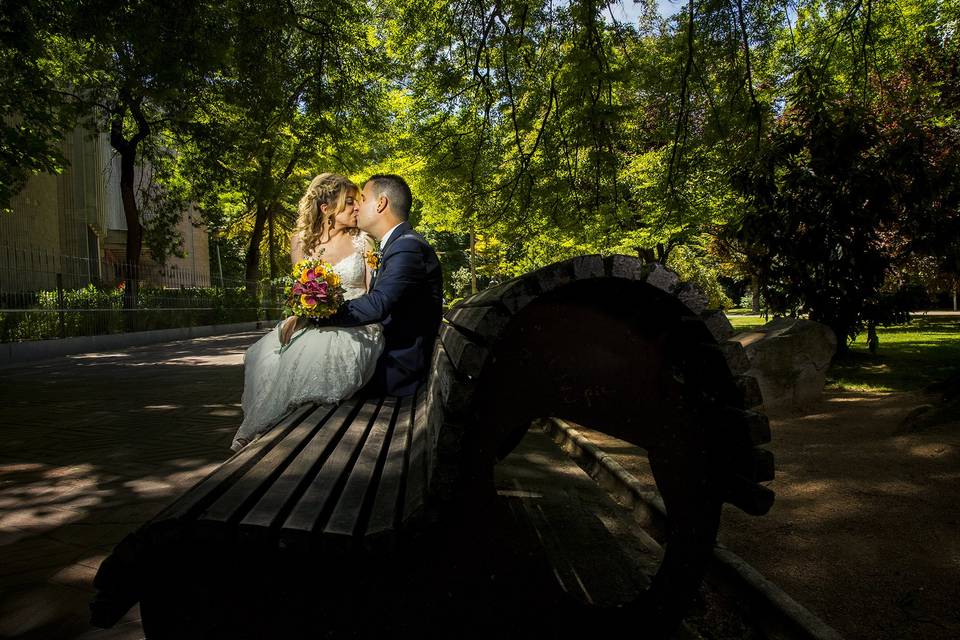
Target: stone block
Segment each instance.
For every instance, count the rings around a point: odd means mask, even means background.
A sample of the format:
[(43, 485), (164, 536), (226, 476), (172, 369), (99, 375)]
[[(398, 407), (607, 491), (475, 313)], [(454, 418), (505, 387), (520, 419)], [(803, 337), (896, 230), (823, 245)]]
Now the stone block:
[(756, 378), (762, 392), (765, 408), (787, 407), (799, 409), (820, 398), (824, 386), (826, 371), (836, 350), (836, 338), (830, 328), (817, 322), (801, 319), (782, 318), (772, 321), (758, 329), (738, 334), (730, 339), (742, 345), (751, 366), (745, 374)]

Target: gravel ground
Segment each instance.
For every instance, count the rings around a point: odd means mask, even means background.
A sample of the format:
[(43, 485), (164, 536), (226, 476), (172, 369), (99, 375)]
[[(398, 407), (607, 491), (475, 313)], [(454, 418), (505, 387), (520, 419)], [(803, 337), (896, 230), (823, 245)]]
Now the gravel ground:
[[(777, 458), (777, 478), (769, 486), (778, 493), (775, 506), (766, 517), (753, 518), (727, 505), (719, 537), (722, 542), (848, 639), (880, 640), (897, 639), (948, 640), (960, 636), (960, 418), (916, 433), (903, 429), (903, 418), (914, 408), (931, 400), (916, 394), (870, 394), (851, 392), (830, 392), (806, 411), (771, 415), (773, 441), (769, 446)], [(644, 451), (585, 428), (581, 431), (643, 482), (651, 481)]]

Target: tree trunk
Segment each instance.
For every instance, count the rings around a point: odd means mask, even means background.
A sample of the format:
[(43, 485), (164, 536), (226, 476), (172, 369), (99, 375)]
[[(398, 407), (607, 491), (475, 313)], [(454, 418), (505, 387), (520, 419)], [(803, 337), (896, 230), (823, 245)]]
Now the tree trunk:
[(254, 226), (246, 255), (245, 268), (246, 291), (249, 296), (256, 297), (257, 293), (257, 286), (260, 276), (260, 248), (266, 223), (268, 210), (264, 202), (257, 203)]
[(832, 325), (828, 324), (834, 332), (836, 339), (836, 351), (837, 355), (841, 356), (849, 353), (848, 330), (848, 325), (844, 324), (843, 325), (837, 324)]
[(277, 277), (277, 269), (274, 227), (275, 225), (275, 205), (270, 206), (268, 216), (268, 242), (269, 264), (269, 274), (271, 281)]
[(124, 309), (132, 309), (136, 307), (137, 294), (139, 287), (140, 273), (139, 266), (142, 244), (142, 229), (135, 194), (134, 182), (135, 164), (135, 150), (128, 145), (124, 145), (124, 150), (119, 150), (121, 170), (120, 175), (120, 187), (121, 197), (127, 229), (126, 240), (126, 261), (124, 269), (124, 277), (126, 282), (124, 294)]
[(752, 285), (752, 302), (751, 309), (753, 313), (760, 313), (760, 293), (759, 280), (757, 276), (753, 276), (751, 281)]
[[(141, 276), (139, 267), (143, 235), (138, 206), (135, 197), (134, 181), (138, 144), (149, 136), (151, 129), (142, 109), (142, 97), (134, 97), (127, 88), (122, 88), (119, 93), (117, 103), (111, 114), (110, 139), (112, 148), (116, 150), (121, 159), (120, 188), (125, 220), (127, 228), (126, 243), (124, 309), (128, 310), (128, 330), (134, 317), (133, 311), (136, 307), (137, 297)], [(124, 136), (123, 119), (128, 112), (133, 117), (137, 125), (136, 132), (128, 139)]]
[(471, 227), (469, 239), (470, 247), (470, 263), (471, 285), (471, 294), (476, 295), (478, 291), (476, 269), (476, 238), (474, 228)]
[(874, 322), (868, 322), (868, 334), (867, 341), (868, 349), (871, 354), (876, 354), (879, 346), (879, 339), (876, 330), (876, 326)]

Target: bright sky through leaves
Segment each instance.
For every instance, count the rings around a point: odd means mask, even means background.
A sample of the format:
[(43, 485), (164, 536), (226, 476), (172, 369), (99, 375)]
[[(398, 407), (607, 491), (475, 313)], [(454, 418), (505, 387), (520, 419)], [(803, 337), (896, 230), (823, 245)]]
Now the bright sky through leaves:
[[(628, 0), (622, 0), (611, 7), (613, 14), (618, 21), (625, 23), (636, 24), (642, 12), (642, 4)], [(681, 0), (657, 0), (658, 11), (661, 16), (665, 18), (669, 17), (677, 13), (686, 3)], [(604, 16), (609, 21), (609, 14), (605, 13)]]

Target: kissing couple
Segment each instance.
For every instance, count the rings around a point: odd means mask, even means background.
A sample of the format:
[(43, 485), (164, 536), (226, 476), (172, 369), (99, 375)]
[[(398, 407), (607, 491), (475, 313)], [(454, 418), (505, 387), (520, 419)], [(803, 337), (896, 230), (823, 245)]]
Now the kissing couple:
[(407, 222), (413, 198), (409, 186), (399, 175), (377, 174), (365, 181), (362, 190), (343, 175), (325, 173), (315, 176), (299, 203), (297, 222), (291, 241), (292, 264), (304, 259), (323, 259), (340, 277), (345, 300), (332, 317), (314, 321), (292, 315), (248, 349), (244, 358), (243, 420), (230, 447), (236, 452), (275, 424), (288, 410), (306, 403), (336, 404), (362, 390), (371, 395), (411, 396), (427, 376), (434, 343), (442, 317), (442, 271), (435, 251)]

